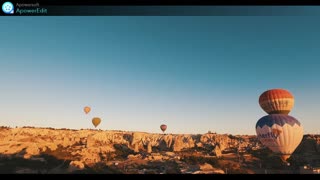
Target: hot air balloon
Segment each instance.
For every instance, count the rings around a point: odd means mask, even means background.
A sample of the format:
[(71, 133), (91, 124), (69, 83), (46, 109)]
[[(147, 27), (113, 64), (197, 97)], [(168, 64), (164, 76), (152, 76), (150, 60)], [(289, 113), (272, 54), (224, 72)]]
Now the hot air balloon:
[(101, 123), (101, 119), (97, 117), (94, 117), (92, 120), (93, 125), (96, 127)]
[(167, 127), (167, 125), (163, 124), (160, 126), (160, 128), (163, 132), (164, 133), (166, 131)]
[(259, 103), (262, 109), (269, 114), (289, 114), (294, 105), (294, 97), (288, 90), (282, 89), (270, 89), (272, 90), (268, 90), (262, 93), (259, 98)]
[(92, 109), (88, 106), (85, 106), (87, 107), (84, 107), (84, 111), (87, 115), (91, 110)]
[(285, 162), (291, 155), (295, 150), (300, 143), (303, 137), (303, 128), (299, 121), (293, 117), (288, 115), (282, 114), (271, 114), (260, 118), (256, 124), (256, 130), (257, 136), (261, 143), (280, 156), (281, 159)]

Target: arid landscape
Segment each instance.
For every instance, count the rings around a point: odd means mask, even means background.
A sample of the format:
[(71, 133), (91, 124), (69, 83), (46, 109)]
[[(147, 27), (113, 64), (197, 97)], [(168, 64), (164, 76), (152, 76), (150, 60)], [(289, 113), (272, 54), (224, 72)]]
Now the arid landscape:
[(82, 174), (90, 174), (94, 173), (103, 174), (267, 174), (282, 174), (319, 173), (320, 161), (320, 135), (305, 135), (301, 143), (288, 161), (290, 165), (284, 163), (268, 149), (262, 146), (255, 136), (242, 135), (218, 134), (210, 132), (203, 134), (162, 134), (139, 132), (113, 131), (107, 131), (88, 129), (75, 130), (69, 129), (38, 128), (30, 127), (16, 128), (0, 127), (0, 173), (5, 174), (19, 173), (50, 174), (67, 174), (71, 173)]

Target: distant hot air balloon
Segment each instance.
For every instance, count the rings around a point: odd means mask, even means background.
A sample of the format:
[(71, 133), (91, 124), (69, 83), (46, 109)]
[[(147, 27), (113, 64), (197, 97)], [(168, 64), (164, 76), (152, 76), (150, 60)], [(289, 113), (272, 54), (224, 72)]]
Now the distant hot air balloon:
[(167, 127), (167, 125), (163, 124), (160, 126), (160, 128), (163, 132), (164, 133), (166, 131)]
[(101, 119), (97, 117), (94, 117), (92, 120), (93, 125), (96, 127), (101, 123)]
[(87, 115), (91, 110), (92, 109), (88, 106), (85, 106), (87, 107), (84, 107), (84, 111)]
[(256, 124), (256, 130), (257, 136), (261, 143), (280, 156), (281, 159), (285, 162), (291, 155), (295, 150), (300, 143), (303, 137), (303, 128), (299, 121), (293, 117), (288, 115), (282, 114), (271, 114), (260, 118)]
[(262, 109), (269, 114), (289, 114), (294, 105), (294, 97), (288, 90), (282, 89), (270, 89), (272, 90), (268, 90), (262, 93), (259, 98), (259, 104)]

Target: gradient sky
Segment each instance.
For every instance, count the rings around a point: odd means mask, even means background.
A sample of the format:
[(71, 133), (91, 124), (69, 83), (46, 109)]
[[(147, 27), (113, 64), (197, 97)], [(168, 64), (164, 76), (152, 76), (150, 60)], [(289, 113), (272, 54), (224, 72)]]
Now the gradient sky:
[[(274, 88), (286, 88), (295, 96), (295, 105), (290, 114), (298, 119), (304, 127), (306, 133), (320, 133), (319, 109), (320, 95), (320, 32), (319, 17), (277, 16), (256, 17), (252, 16), (234, 17), (229, 16), (169, 17), (117, 17), (113, 16), (97, 17), (2, 17), (0, 32), (1, 45), (0, 76), (0, 126), (28, 126), (78, 129), (83, 128), (93, 128), (91, 117), (101, 117), (102, 121), (98, 128), (105, 130), (139, 131), (161, 133), (159, 126), (163, 123), (168, 125), (167, 133), (205, 133), (209, 131), (220, 133), (241, 134), (255, 134), (255, 125), (259, 118), (266, 115), (257, 102), (260, 94), (266, 90)], [(83, 106), (91, 106), (92, 110), (87, 116), (83, 111)]]

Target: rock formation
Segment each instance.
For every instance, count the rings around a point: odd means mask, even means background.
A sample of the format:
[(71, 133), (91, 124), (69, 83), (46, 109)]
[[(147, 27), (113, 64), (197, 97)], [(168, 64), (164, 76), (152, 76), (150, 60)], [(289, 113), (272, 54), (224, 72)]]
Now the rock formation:
[[(194, 135), (188, 134), (162, 134), (139, 132), (109, 131), (85, 130), (51, 129), (53, 128), (1, 128), (0, 129), (0, 155), (5, 156), (9, 155), (19, 157), (26, 159), (35, 158), (42, 154), (52, 155), (61, 160), (69, 160), (69, 172), (77, 171), (101, 162), (107, 162), (117, 157), (136, 159), (162, 160), (173, 159), (180, 160), (176, 153), (187, 151), (194, 151), (198, 148), (208, 152), (212, 156), (221, 157), (224, 152), (231, 150), (236, 151), (240, 149), (255, 150), (262, 147), (258, 140), (253, 136), (234, 136), (226, 134), (222, 134), (210, 133)], [(313, 136), (308, 135), (297, 149), (297, 151), (303, 151), (300, 149), (310, 149), (310, 152), (320, 153), (320, 135)], [(202, 167), (201, 172), (207, 172), (220, 171), (207, 164)]]

